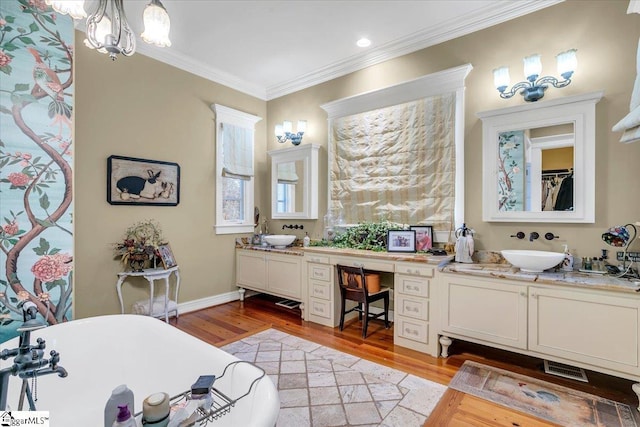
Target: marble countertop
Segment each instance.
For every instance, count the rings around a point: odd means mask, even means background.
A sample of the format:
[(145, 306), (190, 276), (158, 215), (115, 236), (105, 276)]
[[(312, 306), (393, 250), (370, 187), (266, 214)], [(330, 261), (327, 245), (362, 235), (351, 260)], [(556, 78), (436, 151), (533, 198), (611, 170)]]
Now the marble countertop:
[(453, 260), (453, 256), (436, 256), (425, 253), (409, 253), (376, 251), (356, 249), (317, 246), (309, 247), (301, 248), (304, 252), (331, 255), (342, 255), (362, 257), (370, 259), (376, 259), (392, 261), (397, 261), (416, 262), (441, 266)]
[(456, 273), (484, 277), (506, 279), (531, 283), (536, 283), (567, 286), (575, 286), (585, 288), (611, 290), (634, 292), (640, 291), (640, 280), (635, 279), (618, 278), (604, 274), (557, 271), (547, 271), (540, 273), (526, 273), (508, 263), (480, 263), (466, 264), (451, 262), (441, 268), (441, 271), (447, 273)]

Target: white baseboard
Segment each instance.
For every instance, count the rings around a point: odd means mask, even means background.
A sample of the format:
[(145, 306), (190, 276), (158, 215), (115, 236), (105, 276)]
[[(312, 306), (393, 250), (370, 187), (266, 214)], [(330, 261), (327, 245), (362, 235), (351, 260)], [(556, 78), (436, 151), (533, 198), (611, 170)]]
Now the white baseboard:
[(178, 304), (178, 311), (180, 314), (195, 311), (206, 308), (226, 303), (233, 301), (239, 300), (239, 293), (236, 291), (226, 293), (191, 301), (186, 302)]

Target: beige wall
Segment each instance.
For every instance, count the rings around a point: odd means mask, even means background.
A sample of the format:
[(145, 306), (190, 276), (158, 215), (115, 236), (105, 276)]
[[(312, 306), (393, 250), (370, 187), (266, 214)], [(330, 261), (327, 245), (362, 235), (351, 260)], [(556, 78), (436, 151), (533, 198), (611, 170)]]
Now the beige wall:
[[(83, 33), (76, 33), (75, 170), (75, 318), (120, 312), (115, 290), (116, 274), (122, 266), (112, 255), (111, 244), (117, 241), (127, 227), (138, 220), (152, 218), (159, 221), (181, 268), (182, 278), (180, 301), (191, 301), (236, 290), (234, 283), (234, 235), (216, 236), (213, 230), (215, 207), (215, 123), (210, 104), (218, 103), (264, 118), (257, 124), (256, 151), (258, 182), (266, 182), (266, 153), (265, 148), (266, 102), (238, 92), (138, 54), (111, 62), (107, 57), (82, 47)], [(174, 162), (181, 166), (180, 204), (176, 207), (138, 206), (111, 206), (106, 201), (106, 159), (113, 154)], [(144, 298), (148, 289), (145, 281), (125, 286), (124, 291), (127, 311), (133, 301)], [(264, 197), (261, 191), (256, 191), (256, 202), (261, 206)]]
[[(563, 241), (568, 241), (577, 256), (596, 255), (604, 248), (599, 235), (611, 225), (640, 220), (640, 205), (635, 187), (640, 180), (640, 143), (625, 145), (618, 143), (619, 135), (611, 132), (611, 127), (626, 114), (635, 75), (635, 55), (640, 32), (640, 15), (626, 15), (628, 0), (569, 1), (488, 29), (434, 46), (268, 102), (237, 92), (140, 55), (118, 59), (115, 63), (77, 43), (76, 56), (75, 222), (76, 244), (75, 317), (119, 312), (114, 283), (121, 264), (112, 259), (111, 245), (129, 224), (141, 219), (154, 218), (160, 222), (180, 264), (184, 283), (179, 300), (184, 302), (234, 291), (234, 236), (216, 236), (213, 231), (214, 215), (214, 122), (210, 104), (215, 102), (266, 118), (257, 124), (256, 149), (257, 172), (256, 202), (264, 216), (270, 217), (270, 196), (266, 150), (290, 147), (278, 143), (272, 135), (275, 124), (284, 120), (309, 120), (303, 143), (318, 143), (324, 147), (320, 153), (320, 218), (326, 212), (327, 186), (327, 118), (320, 104), (383, 87), (470, 62), (474, 67), (467, 79), (465, 118), (465, 215), (467, 224), (476, 229), (478, 249), (522, 248), (559, 250), (561, 241), (520, 242), (508, 237), (518, 231), (554, 232)], [(482, 222), (481, 123), (475, 113), (525, 103), (519, 95), (509, 100), (501, 100), (493, 87), (492, 68), (508, 64), (514, 82), (520, 80), (523, 56), (536, 52), (542, 54), (543, 74), (556, 75), (554, 55), (571, 47), (578, 48), (579, 68), (571, 85), (563, 89), (548, 89), (545, 100), (604, 89), (604, 99), (597, 105), (596, 223), (583, 225), (503, 224)], [(181, 203), (176, 207), (146, 207), (110, 206), (105, 200), (106, 158), (113, 154), (177, 162), (181, 167)], [(321, 236), (321, 221), (271, 221), (270, 231), (277, 232), (283, 224), (301, 223), (313, 238)], [(145, 295), (146, 287), (142, 283), (125, 289), (128, 303)]]
[[(466, 81), (465, 130), (465, 217), (467, 224), (476, 230), (477, 248), (494, 250), (509, 248), (559, 250), (565, 240), (578, 256), (600, 255), (600, 248), (610, 248), (602, 243), (600, 234), (611, 225), (640, 221), (640, 202), (634, 189), (640, 181), (640, 143), (625, 145), (618, 142), (620, 134), (610, 132), (611, 127), (630, 110), (628, 106), (634, 81), (636, 52), (640, 35), (640, 15), (626, 15), (627, 0), (609, 1), (569, 1), (500, 25), (392, 60), (272, 101), (268, 102), (269, 130), (284, 119), (308, 119), (308, 131), (303, 143), (316, 142), (326, 147), (327, 135), (326, 115), (319, 105), (341, 98), (395, 84), (427, 74), (468, 63), (474, 66)], [(510, 66), (512, 83), (522, 80), (522, 57), (536, 52), (542, 55), (543, 75), (556, 75), (555, 54), (570, 48), (578, 48), (578, 69), (571, 85), (563, 89), (549, 88), (543, 100), (603, 90), (604, 98), (597, 104), (596, 223), (567, 225), (534, 223), (488, 223), (482, 221), (482, 126), (476, 112), (524, 104), (520, 94), (509, 100), (502, 100), (493, 86), (492, 69), (502, 65)], [(550, 231), (561, 237), (558, 241), (518, 241), (508, 236), (518, 231), (546, 233)], [(325, 214), (327, 206), (326, 164), (321, 169), (320, 212)], [(312, 237), (320, 236), (322, 224), (319, 220)], [(279, 144), (268, 137), (268, 148), (273, 149)]]

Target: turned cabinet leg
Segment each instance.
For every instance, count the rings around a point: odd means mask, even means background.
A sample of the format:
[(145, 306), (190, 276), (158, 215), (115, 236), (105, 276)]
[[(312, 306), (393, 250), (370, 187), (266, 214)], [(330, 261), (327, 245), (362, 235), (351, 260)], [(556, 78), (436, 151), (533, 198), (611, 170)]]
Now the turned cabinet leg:
[(242, 301), (243, 303), (246, 290), (243, 288), (239, 288), (238, 290), (240, 301), (241, 303)]
[(305, 311), (305, 304), (301, 302), (299, 307), (301, 312), (301, 317), (304, 321), (305, 317), (304, 313)]
[(441, 354), (442, 357), (447, 358), (448, 356), (448, 350), (449, 346), (453, 343), (452, 339), (446, 336), (441, 336), (439, 339), (439, 343), (440, 343), (442, 347)]
[[(633, 391), (637, 396), (640, 401), (640, 383), (636, 383), (632, 385), (632, 389)], [(640, 403), (637, 409), (640, 413)]]

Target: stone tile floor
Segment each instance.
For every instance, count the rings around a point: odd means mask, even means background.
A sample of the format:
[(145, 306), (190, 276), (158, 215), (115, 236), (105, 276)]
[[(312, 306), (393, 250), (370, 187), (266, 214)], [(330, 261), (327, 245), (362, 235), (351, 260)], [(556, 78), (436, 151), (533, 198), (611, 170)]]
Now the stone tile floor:
[(405, 427), (422, 426), (446, 389), (446, 386), (359, 358), (273, 329), (269, 329), (221, 348), (243, 360), (254, 363), (264, 369), (278, 388), (281, 405), (277, 426), (285, 427), (366, 426), (400, 426)]

